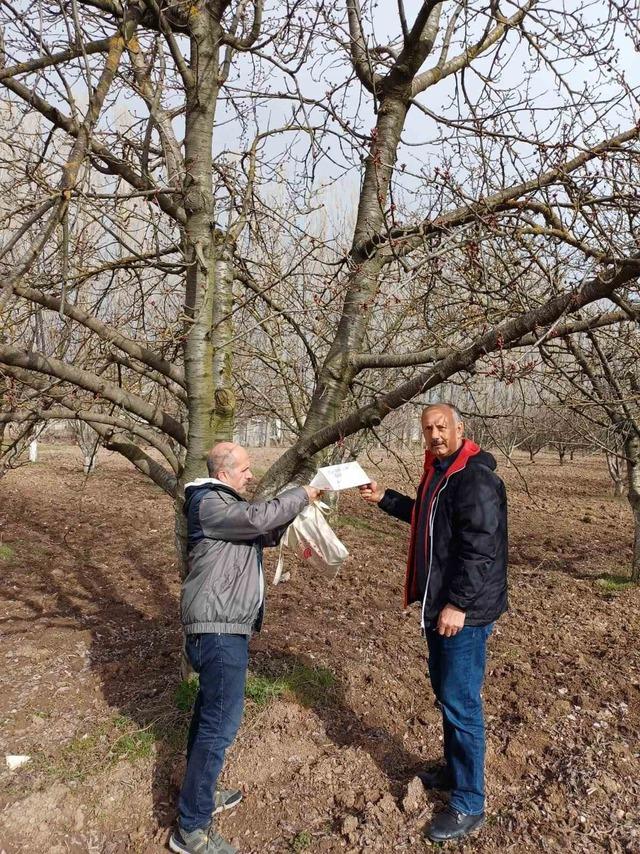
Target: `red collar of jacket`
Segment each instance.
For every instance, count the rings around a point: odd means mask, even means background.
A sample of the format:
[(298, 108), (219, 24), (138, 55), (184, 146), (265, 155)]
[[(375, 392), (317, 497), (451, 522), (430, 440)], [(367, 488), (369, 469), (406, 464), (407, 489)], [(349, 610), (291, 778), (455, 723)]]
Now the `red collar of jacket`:
[[(417, 576), (415, 568), (415, 550), (417, 521), (420, 515), (420, 506), (428, 484), (435, 471), (433, 464), (436, 457), (428, 449), (425, 453), (424, 472), (418, 490), (411, 521), (411, 531), (404, 589), (404, 607), (406, 608), (411, 601), (415, 601), (417, 595), (416, 590)], [(431, 497), (430, 504), (431, 506), (436, 496), (448, 478), (453, 474), (465, 468), (469, 459), (479, 453), (481, 448), (469, 439), (464, 439), (456, 458), (444, 473), (439, 486)], [(425, 539), (425, 549), (428, 549), (428, 535)], [(431, 509), (427, 508), (427, 520)]]
[[(445, 477), (449, 477), (452, 474), (464, 468), (471, 457), (477, 455), (481, 449), (478, 445), (468, 439), (464, 439), (457, 457), (445, 472)], [(427, 477), (431, 469), (436, 458), (428, 449), (425, 453), (423, 481)]]

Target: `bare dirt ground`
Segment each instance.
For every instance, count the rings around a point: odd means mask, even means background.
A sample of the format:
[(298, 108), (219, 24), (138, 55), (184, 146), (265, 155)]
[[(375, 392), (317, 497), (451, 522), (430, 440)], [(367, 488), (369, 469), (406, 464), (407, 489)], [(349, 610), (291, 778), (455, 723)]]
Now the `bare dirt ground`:
[[(173, 548), (173, 508), (170, 501), (117, 457), (104, 454), (95, 473), (85, 480), (76, 450), (44, 445), (40, 463), (10, 473), (0, 483), (0, 632), (1, 690), (0, 852), (165, 852), (183, 766), (182, 753), (189, 714), (176, 663), (181, 642), (178, 619), (179, 578)], [(478, 836), (447, 849), (471, 852), (640, 852), (640, 589), (621, 587), (614, 577), (626, 574), (630, 562), (631, 518), (626, 502), (613, 500), (604, 465), (598, 458), (580, 458), (562, 467), (549, 456), (500, 471), (509, 486), (511, 541), (511, 609), (492, 635), (486, 685), (488, 824)], [(440, 757), (440, 723), (427, 679), (425, 647), (415, 610), (401, 611), (401, 592), (408, 529), (350, 494), (342, 495), (334, 525), (352, 555), (334, 582), (302, 572), (291, 558), (292, 581), (270, 591), (265, 631), (252, 641), (251, 690), (241, 734), (228, 756), (224, 779), (245, 789), (243, 805), (220, 819), (220, 831), (244, 852), (415, 852), (432, 850), (420, 833), (440, 799), (411, 782), (416, 770)], [(387, 483), (409, 491), (407, 474), (393, 461), (383, 464)], [(27, 754), (31, 761), (14, 772), (5, 767), (4, 754)], [(274, 451), (255, 452), (258, 470)]]

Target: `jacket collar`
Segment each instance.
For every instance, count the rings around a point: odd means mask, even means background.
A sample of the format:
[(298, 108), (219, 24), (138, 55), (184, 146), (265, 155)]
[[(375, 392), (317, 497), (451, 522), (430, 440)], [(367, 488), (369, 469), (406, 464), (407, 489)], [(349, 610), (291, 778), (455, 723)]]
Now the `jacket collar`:
[[(468, 439), (464, 439), (456, 458), (444, 473), (447, 478), (452, 474), (465, 468), (467, 463), (470, 458), (480, 453), (481, 449), (478, 445)], [(428, 450), (425, 452), (424, 471), (424, 475), (428, 474), (436, 458), (434, 454)]]
[(212, 490), (217, 490), (221, 489), (228, 492), (236, 497), (240, 500), (247, 500), (242, 496), (228, 484), (218, 479), (209, 477), (207, 478), (198, 478), (186, 484), (184, 488), (186, 493), (186, 489), (199, 489), (208, 488)]
[(215, 478), (206, 477), (208, 478), (196, 478), (195, 480), (185, 484), (185, 489), (191, 487), (201, 487), (209, 484), (214, 485), (226, 485), (221, 481)]

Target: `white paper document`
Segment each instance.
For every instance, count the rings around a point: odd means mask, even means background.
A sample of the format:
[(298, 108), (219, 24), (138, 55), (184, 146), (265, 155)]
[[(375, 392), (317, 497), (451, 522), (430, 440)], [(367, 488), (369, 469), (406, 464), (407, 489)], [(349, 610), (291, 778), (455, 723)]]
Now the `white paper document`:
[(317, 473), (309, 485), (323, 490), (336, 491), (356, 487), (371, 482), (371, 478), (367, 475), (361, 467), (358, 462), (352, 462), (332, 466), (320, 467)]

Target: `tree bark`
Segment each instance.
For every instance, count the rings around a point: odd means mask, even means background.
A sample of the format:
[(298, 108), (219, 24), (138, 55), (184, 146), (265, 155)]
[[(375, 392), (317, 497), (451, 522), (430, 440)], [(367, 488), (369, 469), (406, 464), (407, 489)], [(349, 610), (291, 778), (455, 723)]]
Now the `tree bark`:
[[(6, 427), (6, 423), (0, 421), (0, 460), (2, 456), (3, 447), (4, 435)], [(5, 390), (5, 386), (0, 377), (0, 408), (4, 409), (5, 400), (4, 399)]]
[(188, 436), (184, 467), (180, 478), (176, 499), (175, 539), (183, 572), (186, 568), (186, 526), (182, 509), (184, 485), (195, 478), (206, 475), (206, 456), (215, 442), (232, 437), (235, 412), (235, 397), (231, 386), (232, 292), (233, 276), (229, 241), (216, 226), (213, 205), (212, 152), (215, 113), (220, 84), (220, 46), (224, 40), (220, 22), (226, 3), (218, 3), (215, 10), (200, 2), (190, 13), (190, 71), (194, 81), (187, 87), (185, 122), (183, 195), (186, 220), (183, 232), (184, 255), (187, 263), (185, 309), (185, 337), (184, 350), (185, 380), (188, 397)]
[(369, 322), (384, 260), (379, 253), (368, 259), (361, 251), (361, 247), (383, 230), (390, 183), (397, 155), (397, 151), (409, 104), (398, 97), (388, 97), (382, 102), (372, 136), (371, 149), (366, 161), (355, 229), (350, 254), (350, 277), (342, 314), (335, 338), (320, 373), (301, 438), (305, 438), (336, 419), (356, 370), (350, 362), (351, 353), (360, 351)]
[[(362, 255), (362, 248), (383, 230), (389, 189), (401, 136), (408, 109), (408, 91), (402, 96), (399, 91), (382, 99), (372, 136), (370, 152), (366, 160), (356, 222), (349, 258), (350, 270), (346, 295), (341, 317), (333, 343), (321, 368), (305, 422), (297, 443), (303, 442), (316, 432), (337, 420), (353, 379), (358, 369), (351, 359), (352, 353), (360, 351), (371, 316), (384, 260), (382, 254)], [(260, 484), (260, 494), (272, 495), (293, 477), (300, 480), (313, 473), (317, 466), (313, 457), (308, 455), (291, 466), (275, 464)]]
[(625, 441), (625, 452), (627, 459), (627, 471), (628, 499), (632, 509), (634, 518), (634, 535), (631, 580), (635, 582), (640, 581), (640, 438), (634, 430)]
[(185, 483), (203, 474), (206, 455), (211, 446), (214, 392), (212, 332), (213, 308), (215, 293), (215, 259), (213, 235), (212, 151), (214, 118), (219, 86), (218, 81), (220, 27), (215, 24), (207, 9), (199, 4), (192, 16), (190, 43), (191, 63), (194, 83), (187, 91), (185, 123), (185, 165), (183, 191), (186, 220), (183, 237), (185, 258), (187, 265), (185, 307), (185, 339), (184, 350), (185, 378), (189, 404), (189, 426), (186, 459), (180, 483), (181, 490)]

